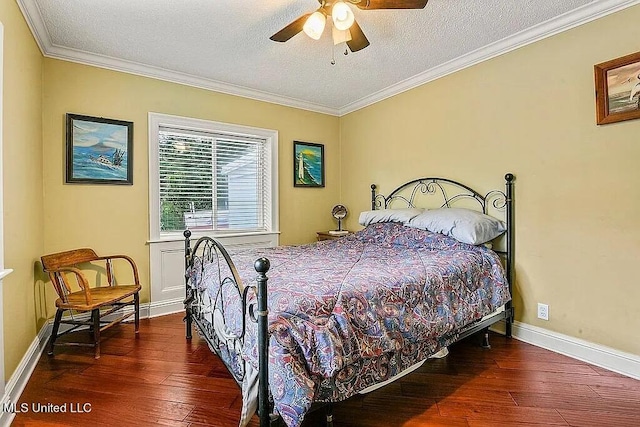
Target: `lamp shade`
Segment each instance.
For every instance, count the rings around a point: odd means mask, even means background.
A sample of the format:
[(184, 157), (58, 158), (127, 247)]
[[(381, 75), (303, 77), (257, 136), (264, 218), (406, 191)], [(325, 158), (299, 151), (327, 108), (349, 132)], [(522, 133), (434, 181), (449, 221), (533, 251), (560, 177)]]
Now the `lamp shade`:
[(349, 6), (345, 2), (339, 1), (333, 5), (331, 14), (334, 25), (337, 29), (343, 31), (349, 29), (353, 25), (355, 18), (353, 12)]
[(310, 37), (315, 40), (318, 40), (321, 36), (325, 26), (326, 18), (324, 14), (319, 11), (316, 11), (308, 18), (303, 27), (303, 31)]

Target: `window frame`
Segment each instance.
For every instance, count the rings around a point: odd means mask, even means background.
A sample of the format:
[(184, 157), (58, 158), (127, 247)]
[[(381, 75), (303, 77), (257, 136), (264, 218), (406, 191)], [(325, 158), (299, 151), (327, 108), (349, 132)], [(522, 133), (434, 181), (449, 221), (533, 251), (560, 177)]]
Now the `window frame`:
[(159, 132), (161, 128), (171, 128), (181, 130), (237, 136), (264, 139), (266, 145), (265, 149), (267, 168), (268, 190), (271, 194), (271, 201), (268, 207), (270, 211), (265, 214), (265, 225), (268, 231), (239, 231), (235, 232), (210, 230), (192, 230), (194, 237), (208, 236), (229, 238), (238, 237), (273, 235), (279, 235), (278, 195), (278, 132), (274, 130), (253, 127), (199, 119), (150, 112), (148, 116), (149, 160), (149, 243), (183, 240), (182, 232), (160, 232), (160, 194), (159, 171)]

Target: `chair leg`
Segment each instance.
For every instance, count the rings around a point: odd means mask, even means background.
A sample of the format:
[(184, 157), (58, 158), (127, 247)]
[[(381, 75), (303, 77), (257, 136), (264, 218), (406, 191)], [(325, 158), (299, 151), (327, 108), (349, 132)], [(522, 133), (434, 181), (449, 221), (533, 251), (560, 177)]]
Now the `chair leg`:
[(57, 334), (59, 329), (60, 324), (62, 315), (64, 310), (58, 309), (57, 309), (56, 313), (53, 327), (52, 332), (49, 343), (49, 349), (48, 354), (49, 356), (53, 356), (54, 352), (54, 345), (57, 338)]
[(138, 337), (139, 331), (139, 322), (140, 318), (139, 313), (139, 294), (138, 292), (134, 294), (134, 300), (135, 320), (135, 330), (136, 338)]
[(92, 310), (93, 328), (94, 337), (95, 355), (95, 359), (100, 359), (100, 311), (101, 310), (97, 309)]

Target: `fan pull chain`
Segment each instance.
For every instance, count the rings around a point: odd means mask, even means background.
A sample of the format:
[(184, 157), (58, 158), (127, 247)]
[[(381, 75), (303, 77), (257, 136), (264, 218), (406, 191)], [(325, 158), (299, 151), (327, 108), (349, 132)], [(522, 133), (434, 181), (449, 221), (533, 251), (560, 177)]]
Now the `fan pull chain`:
[[(336, 63), (335, 56), (335, 46), (332, 46), (331, 49), (332, 58), (330, 62), (330, 63), (333, 67)], [(347, 56), (349, 53), (347, 48), (344, 49), (343, 55)]]
[(334, 44), (332, 42), (331, 44), (331, 65), (336, 65), (336, 48)]

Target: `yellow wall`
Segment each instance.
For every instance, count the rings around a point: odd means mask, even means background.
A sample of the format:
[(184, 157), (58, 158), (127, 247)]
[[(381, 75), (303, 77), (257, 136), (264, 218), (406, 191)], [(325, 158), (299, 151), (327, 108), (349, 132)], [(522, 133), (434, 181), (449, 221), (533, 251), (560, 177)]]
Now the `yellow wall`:
[[(525, 47), (435, 81), (343, 117), (340, 124), (343, 161), (341, 199), (353, 212), (369, 209), (368, 184), (378, 183), (384, 193), (408, 179), (426, 175), (451, 177), (485, 191), (502, 187), (505, 172), (516, 174), (516, 223), (517, 273), (515, 303), (517, 320), (631, 353), (640, 354), (638, 303), (640, 296), (637, 268), (640, 257), (640, 199), (637, 192), (640, 181), (640, 120), (601, 126), (595, 124), (593, 65), (639, 50), (640, 5)], [(536, 302), (549, 303), (550, 321), (536, 319)], [(357, 215), (349, 216), (348, 228), (356, 228)]]
[(9, 378), (32, 342), (43, 321), (34, 314), (39, 303), (34, 297), (42, 284), (34, 274), (34, 265), (43, 251), (42, 148), (42, 128), (41, 124), (42, 110), (42, 86), (41, 82), (43, 58), (15, 1), (1, 1), (0, 6), (0, 20), (4, 26), (3, 129), (3, 157), (2, 171), (4, 182), (3, 194), (4, 202), (4, 243), (5, 267), (15, 269), (3, 282), (3, 296), (5, 376)]
[[(330, 228), (333, 224), (330, 212), (339, 197), (339, 118), (146, 78), (52, 59), (44, 59), (44, 110), (43, 119), (45, 220), (44, 246), (47, 253), (84, 245), (94, 247), (98, 253), (124, 252), (129, 254), (137, 261), (143, 283), (149, 283), (149, 250), (146, 244), (149, 237), (148, 194), (148, 111), (272, 129), (279, 131), (279, 193), (281, 244), (288, 244), (314, 241), (316, 231)], [(119, 186), (64, 184), (65, 116), (67, 112), (134, 121), (133, 186)], [(325, 144), (326, 187), (322, 189), (293, 188), (293, 139)], [(145, 284), (142, 296), (143, 302), (149, 299), (149, 288)]]

